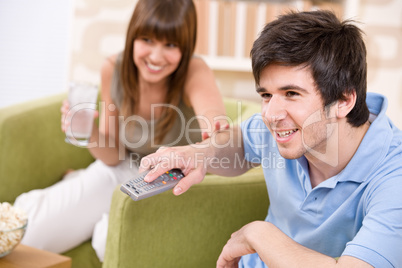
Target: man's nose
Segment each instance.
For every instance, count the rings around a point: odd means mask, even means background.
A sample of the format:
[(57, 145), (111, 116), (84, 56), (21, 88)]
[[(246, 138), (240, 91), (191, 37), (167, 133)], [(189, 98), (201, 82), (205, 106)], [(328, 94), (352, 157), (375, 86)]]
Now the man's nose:
[(285, 119), (287, 114), (285, 105), (282, 101), (280, 97), (273, 96), (269, 102), (270, 103), (267, 103), (263, 112), (263, 116), (267, 119), (269, 123), (273, 124), (276, 123), (281, 120)]

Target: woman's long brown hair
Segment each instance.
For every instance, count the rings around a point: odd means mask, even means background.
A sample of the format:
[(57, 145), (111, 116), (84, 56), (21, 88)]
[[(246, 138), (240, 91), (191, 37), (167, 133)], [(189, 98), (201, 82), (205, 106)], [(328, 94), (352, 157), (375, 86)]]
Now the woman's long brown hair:
[[(171, 74), (168, 80), (168, 91), (165, 102), (171, 105), (178, 106), (182, 97), (189, 63), (194, 51), (196, 40), (197, 18), (194, 3), (190, 0), (139, 0), (134, 11), (128, 27), (121, 69), (121, 80), (124, 91), (121, 113), (124, 117), (138, 113), (139, 91), (138, 70), (134, 62), (133, 55), (134, 40), (139, 37), (144, 36), (155, 38), (158, 40), (171, 42), (177, 44), (182, 54), (182, 57), (177, 69)], [(171, 128), (175, 122), (176, 112), (172, 109), (167, 109), (165, 106), (162, 111), (162, 115), (156, 127), (157, 132), (155, 136), (155, 140), (157, 144), (161, 143), (165, 135)]]

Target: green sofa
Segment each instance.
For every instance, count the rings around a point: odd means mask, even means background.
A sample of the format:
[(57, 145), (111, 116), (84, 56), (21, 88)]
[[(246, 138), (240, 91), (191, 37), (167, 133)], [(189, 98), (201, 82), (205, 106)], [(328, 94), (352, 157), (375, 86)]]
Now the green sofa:
[[(232, 233), (248, 222), (264, 219), (268, 206), (268, 198), (262, 171), (259, 167), (235, 178), (225, 178), (209, 174), (202, 183), (194, 186), (186, 193), (177, 197), (169, 191), (151, 198), (135, 202), (116, 188), (112, 200), (105, 260), (103, 264), (99, 262), (89, 241), (63, 254), (72, 257), (72, 266), (85, 268), (98, 267), (214, 267), (222, 248)], [(87, 150), (64, 143), (64, 134), (60, 129), (60, 108), (62, 100), (66, 98), (65, 93), (53, 96), (0, 109), (0, 202), (13, 202), (19, 194), (34, 189), (47, 187), (60, 180), (67, 169), (77, 169), (86, 167), (94, 160)], [(236, 123), (240, 120), (244, 120), (254, 113), (260, 111), (260, 105), (252, 102), (241, 101), (241, 105), (233, 99), (225, 99), (225, 105), (229, 117)]]

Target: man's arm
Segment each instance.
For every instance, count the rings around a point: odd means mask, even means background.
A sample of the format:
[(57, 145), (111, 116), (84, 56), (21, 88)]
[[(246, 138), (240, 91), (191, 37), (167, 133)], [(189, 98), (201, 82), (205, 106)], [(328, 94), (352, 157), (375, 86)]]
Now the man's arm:
[(365, 268), (374, 267), (369, 264), (357, 258), (349, 256), (341, 256), (338, 260), (302, 246), (291, 239), (271, 223), (262, 221), (256, 221), (242, 227), (239, 231), (235, 232), (224, 247), (217, 262), (217, 268), (232, 267), (236, 267), (240, 257), (247, 254), (258, 253), (263, 262), (269, 267), (304, 267), (308, 268), (339, 267), (346, 267)]
[(214, 132), (211, 137), (199, 143), (186, 146), (174, 147), (162, 147), (155, 153), (147, 156), (142, 159), (140, 167), (140, 172), (148, 169), (153, 168), (151, 172), (145, 177), (145, 181), (152, 181), (162, 174), (171, 169), (176, 168), (181, 169), (185, 176), (176, 186), (173, 191), (176, 196), (188, 190), (193, 184), (200, 183), (208, 172), (224, 176), (236, 176), (242, 174), (252, 167), (249, 165), (239, 165), (238, 162), (244, 161), (244, 152), (241, 135), (240, 127), (235, 127), (230, 129)]

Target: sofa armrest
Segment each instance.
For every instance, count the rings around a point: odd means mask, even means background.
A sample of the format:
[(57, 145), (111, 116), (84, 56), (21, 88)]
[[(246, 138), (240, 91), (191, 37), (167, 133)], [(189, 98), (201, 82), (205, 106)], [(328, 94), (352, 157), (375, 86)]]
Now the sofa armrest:
[(65, 135), (60, 129), (60, 109), (62, 100), (66, 98), (66, 94), (59, 94), (54, 96), (44, 98), (0, 109), (0, 201), (4, 201), (13, 202), (18, 195), (32, 189), (43, 188), (51, 185), (60, 180), (65, 171), (70, 168), (76, 169), (86, 167), (93, 159), (87, 149), (79, 148), (64, 142)]
[(251, 221), (265, 219), (269, 203), (262, 168), (256, 168), (238, 177), (226, 178), (214, 175), (207, 175), (202, 183), (195, 185), (187, 192), (180, 196), (175, 196), (169, 191), (150, 198), (134, 202), (117, 188), (114, 192), (109, 219), (109, 227), (105, 260), (103, 267), (180, 267), (214, 267), (221, 251), (232, 233)]

